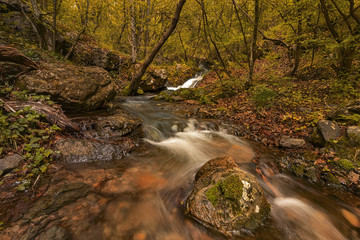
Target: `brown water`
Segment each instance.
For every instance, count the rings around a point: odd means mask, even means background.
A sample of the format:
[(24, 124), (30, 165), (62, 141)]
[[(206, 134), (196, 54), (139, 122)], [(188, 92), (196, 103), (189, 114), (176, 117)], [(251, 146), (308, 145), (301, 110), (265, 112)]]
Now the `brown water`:
[(262, 228), (252, 235), (245, 236), (239, 239), (322, 239), (326, 240), (359, 239), (359, 199), (349, 194), (347, 198), (339, 192), (335, 194), (314, 186), (303, 184), (286, 175), (276, 173), (268, 167), (273, 160), (266, 154), (258, 154), (257, 159), (261, 159), (262, 171), (267, 178), (269, 184), (264, 183), (263, 179), (256, 173), (253, 161), (255, 155), (252, 145), (236, 137), (227, 134), (225, 130), (219, 129), (210, 123), (200, 123), (193, 119), (183, 119), (175, 115), (169, 110), (167, 105), (149, 101), (143, 98), (130, 98), (123, 104), (123, 108), (144, 119), (143, 129), (146, 137), (144, 143), (133, 153), (128, 158), (131, 166), (127, 171), (131, 176), (129, 184), (138, 186), (131, 190), (133, 195), (118, 199), (110, 204), (111, 216), (104, 219), (104, 226), (108, 222), (116, 220), (106, 239), (222, 239), (224, 238), (211, 232), (184, 216), (183, 209), (183, 203), (190, 192), (196, 170), (211, 158), (228, 155), (235, 159), (242, 169), (255, 175), (264, 189), (268, 200), (272, 206), (271, 218), (266, 222)]

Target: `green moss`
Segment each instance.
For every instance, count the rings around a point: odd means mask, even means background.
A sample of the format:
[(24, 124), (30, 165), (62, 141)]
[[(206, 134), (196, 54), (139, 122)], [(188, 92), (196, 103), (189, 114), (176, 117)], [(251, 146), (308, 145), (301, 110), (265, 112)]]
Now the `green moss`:
[(239, 199), (242, 197), (243, 185), (238, 176), (234, 175), (228, 176), (225, 180), (220, 182), (220, 187), (223, 194), (225, 198), (234, 200)]
[(205, 194), (207, 198), (212, 204), (213, 206), (217, 206), (218, 204), (219, 198), (221, 194), (218, 184), (217, 184), (211, 188), (208, 190), (207, 190)]
[(144, 93), (144, 92), (140, 87), (137, 91), (138, 96), (139, 95), (143, 95)]
[(346, 159), (341, 159), (339, 160), (335, 163), (345, 170), (349, 171), (355, 168), (355, 165), (350, 161)]
[(338, 185), (340, 185), (340, 181), (331, 173), (329, 172), (327, 175), (327, 180), (331, 183)]
[(291, 169), (295, 174), (296, 176), (301, 177), (304, 175), (305, 166), (301, 165), (292, 165)]
[(243, 185), (238, 176), (236, 175), (230, 175), (230, 176), (225, 178), (225, 179), (220, 181), (208, 190), (206, 191), (205, 195), (210, 202), (215, 206), (217, 206), (220, 200), (230, 200), (231, 203), (234, 200), (240, 199), (242, 197)]

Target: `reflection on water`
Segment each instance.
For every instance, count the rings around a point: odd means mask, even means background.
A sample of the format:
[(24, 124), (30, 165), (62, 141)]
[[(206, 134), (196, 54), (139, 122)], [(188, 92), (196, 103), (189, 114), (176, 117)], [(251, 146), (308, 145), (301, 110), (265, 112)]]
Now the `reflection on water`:
[(268, 199), (272, 206), (271, 218), (253, 236), (245, 236), (240, 239), (312, 239), (326, 240), (359, 239), (358, 227), (359, 217), (355, 208), (328, 197), (312, 187), (303, 185), (284, 175), (274, 173), (264, 161), (260, 170), (268, 177), (266, 182), (255, 172), (254, 153), (249, 144), (222, 131), (215, 131), (210, 124), (184, 119), (170, 113), (150, 101), (139, 98), (125, 101), (123, 108), (144, 119), (145, 142), (127, 158), (132, 165), (124, 172), (121, 187), (128, 190), (126, 194), (121, 194), (113, 199), (106, 208), (101, 224), (102, 234), (101, 239), (150, 239), (163, 240), (192, 239), (196, 240), (215, 239), (224, 239), (224, 237), (211, 232), (184, 216), (182, 204), (191, 190), (192, 183), (197, 169), (210, 159), (221, 156), (230, 155), (236, 160), (242, 169), (255, 175), (264, 189)]

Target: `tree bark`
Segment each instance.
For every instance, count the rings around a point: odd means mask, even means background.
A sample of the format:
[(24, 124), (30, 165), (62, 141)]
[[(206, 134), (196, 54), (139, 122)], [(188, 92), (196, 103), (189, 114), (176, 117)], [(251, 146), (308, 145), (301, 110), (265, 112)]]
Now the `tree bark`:
[(56, 46), (57, 30), (57, 10), (58, 12), (57, 5), (57, 0), (53, 0), (53, 40), (52, 38), (53, 42), (52, 47), (53, 47), (53, 51), (56, 52)]
[(179, 0), (178, 4), (177, 5), (174, 17), (173, 17), (170, 25), (167, 30), (162, 36), (161, 38), (152, 50), (148, 57), (147, 57), (145, 61), (141, 66), (139, 71), (135, 74), (133, 76), (129, 86), (129, 94), (131, 95), (135, 95), (137, 91), (141, 81), (142, 76), (144, 75), (146, 70), (152, 62), (161, 48), (173, 32), (174, 31), (179, 20), (181, 11), (186, 1), (187, 0)]
[(130, 5), (130, 30), (131, 36), (130, 36), (131, 54), (131, 58), (132, 64), (134, 64), (136, 63), (138, 50), (137, 43), (137, 33), (136, 22), (135, 9), (135, 5), (134, 0), (131, 0)]
[(290, 73), (290, 76), (295, 76), (297, 70), (299, 66), (301, 57), (301, 38), (300, 40), (302, 33), (302, 18), (301, 14), (302, 12), (299, 5), (299, 0), (296, 0), (295, 2), (297, 6), (297, 17), (298, 19), (297, 24), (297, 28), (295, 33), (296, 35), (295, 46), (293, 52), (293, 56), (294, 62), (293, 67)]
[(2, 45), (0, 45), (0, 61), (7, 62), (11, 62), (23, 65), (28, 67), (31, 69), (37, 69), (39, 68), (38, 64), (37, 64), (29, 58), (27, 57), (15, 48)]
[(254, 22), (252, 36), (250, 50), (249, 72), (248, 78), (246, 83), (245, 84), (245, 88), (248, 89), (253, 85), (253, 75), (256, 58), (257, 42), (257, 35), (259, 27), (260, 13), (260, 0), (255, 0), (254, 13)]

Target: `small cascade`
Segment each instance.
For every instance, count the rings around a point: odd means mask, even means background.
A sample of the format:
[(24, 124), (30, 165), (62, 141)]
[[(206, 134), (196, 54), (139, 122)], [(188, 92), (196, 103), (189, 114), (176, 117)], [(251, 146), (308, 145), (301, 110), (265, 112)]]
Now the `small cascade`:
[(195, 88), (198, 83), (202, 80), (204, 76), (208, 71), (202, 64), (200, 67), (200, 68), (204, 69), (199, 73), (198, 73), (192, 78), (191, 78), (181, 85), (176, 87), (167, 87), (167, 90), (175, 91), (180, 89), (183, 88)]

